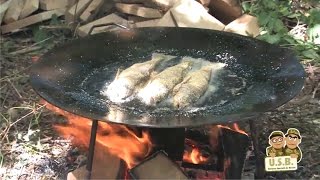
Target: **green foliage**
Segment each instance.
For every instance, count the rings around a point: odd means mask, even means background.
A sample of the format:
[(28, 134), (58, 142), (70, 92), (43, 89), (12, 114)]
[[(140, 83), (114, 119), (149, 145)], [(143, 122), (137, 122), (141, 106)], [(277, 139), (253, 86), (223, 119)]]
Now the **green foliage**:
[[(42, 28), (38, 25), (32, 28), (33, 36), (33, 40), (38, 43), (46, 40), (51, 36), (50, 32), (44, 29), (40, 29)], [(63, 24), (61, 22), (55, 14), (53, 14), (50, 23), (49, 21), (49, 26), (59, 25)], [(46, 41), (46, 44), (52, 44), (51, 41)]]
[[(261, 27), (261, 34), (257, 38), (268, 42), (273, 44), (277, 44), (288, 47), (292, 47), (302, 59), (311, 59), (320, 62), (320, 51), (319, 47), (320, 39), (320, 10), (315, 8), (303, 13), (299, 11), (294, 11), (292, 8), (292, 0), (257, 0), (255, 1), (247, 1), (242, 3), (243, 10), (247, 13), (251, 14), (257, 17), (259, 23)], [(298, 25), (298, 23), (306, 24), (308, 37), (306, 40), (302, 40), (304, 37), (299, 38), (292, 36), (289, 32), (292, 25)], [(288, 26), (289, 23), (291, 26)]]
[(306, 18), (304, 20), (309, 26), (314, 27), (315, 25), (319, 25), (320, 23), (320, 9), (318, 8), (312, 8), (314, 9), (310, 9), (308, 13), (308, 17), (307, 15)]
[(48, 33), (46, 33), (48, 32), (42, 29), (39, 29), (39, 26), (36, 27), (35, 26), (32, 30), (33, 36), (33, 40), (38, 43), (43, 41), (49, 37)]

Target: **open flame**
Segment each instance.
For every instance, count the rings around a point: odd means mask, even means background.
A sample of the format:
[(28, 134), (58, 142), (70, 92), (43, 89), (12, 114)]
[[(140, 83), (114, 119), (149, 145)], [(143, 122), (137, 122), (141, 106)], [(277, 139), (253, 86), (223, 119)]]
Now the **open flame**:
[(194, 147), (191, 151), (191, 153), (187, 151), (185, 151), (183, 157), (183, 161), (188, 162), (195, 164), (202, 164), (207, 162), (208, 158), (203, 156), (198, 148)]
[[(188, 151), (189, 150), (185, 150), (184, 152), (183, 159), (184, 162), (187, 162), (195, 164), (206, 164), (204, 163), (208, 162), (209, 158), (204, 156), (199, 148), (196, 143), (191, 140), (186, 139), (186, 141), (192, 149)], [(247, 135), (247, 133), (239, 128), (239, 125), (236, 123), (231, 124), (233, 125), (229, 125), (232, 127), (221, 125), (214, 125), (210, 127), (209, 134), (209, 142), (214, 151), (216, 151), (218, 147), (219, 142), (218, 141), (220, 130), (222, 128), (230, 129), (230, 130), (234, 131)]]
[[(152, 148), (152, 144), (149, 133), (146, 131), (142, 131), (140, 136), (131, 129), (123, 125), (111, 124), (107, 123), (99, 122), (98, 127), (96, 138), (96, 143), (101, 146), (107, 149), (109, 153), (118, 157), (125, 161), (128, 167), (131, 168), (145, 158), (151, 152)], [(46, 107), (50, 110), (55, 112), (67, 118), (69, 124), (65, 125), (54, 125), (54, 127), (64, 138), (77, 137), (72, 139), (72, 140), (75, 145), (82, 146), (88, 148), (92, 121), (89, 119), (78, 116), (60, 109), (48, 103), (47, 103)]]
[[(111, 154), (125, 161), (128, 169), (130, 169), (138, 164), (148, 156), (152, 150), (153, 146), (150, 135), (148, 131), (139, 131), (139, 130), (130, 128), (124, 125), (120, 125), (116, 124), (99, 122), (96, 137), (96, 146), (101, 148), (102, 152), (106, 150)], [(73, 144), (78, 146), (88, 148), (92, 121), (89, 119), (81, 117), (58, 108), (46, 102), (44, 102), (49, 110), (53, 111), (67, 118), (69, 124), (65, 125), (53, 125), (57, 132), (65, 138), (76, 137), (72, 139)], [(203, 149), (203, 145), (198, 142), (185, 138), (185, 144), (189, 146), (185, 150), (183, 156), (183, 161), (194, 164), (204, 164), (212, 162), (212, 157), (208, 155), (208, 151)], [(227, 126), (223, 125), (215, 125), (209, 127), (209, 144), (213, 152), (218, 151), (219, 143), (219, 137), (221, 132), (221, 128), (225, 128), (247, 135), (247, 133), (239, 128), (238, 124), (234, 123)], [(227, 169), (232, 161), (228, 158), (224, 160), (224, 172), (211, 172), (211, 174), (206, 171), (197, 171), (197, 175), (196, 179), (223, 179)]]
[(231, 127), (227, 126), (220, 125), (216, 125), (220, 128), (225, 128), (230, 130), (235, 131), (242, 134), (248, 135), (245, 131), (240, 129), (238, 124), (237, 123), (233, 123)]

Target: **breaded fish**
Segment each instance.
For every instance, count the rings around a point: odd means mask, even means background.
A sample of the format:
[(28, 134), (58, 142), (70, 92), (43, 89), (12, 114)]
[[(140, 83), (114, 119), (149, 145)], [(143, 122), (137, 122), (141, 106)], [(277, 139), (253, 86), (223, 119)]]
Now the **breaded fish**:
[(141, 63), (139, 63), (135, 64), (124, 70), (121, 73), (119, 70), (115, 79), (108, 87), (105, 93), (102, 93), (108, 96), (111, 101), (116, 102), (121, 102), (133, 94), (137, 86), (138, 86), (142, 83), (146, 82), (157, 65), (161, 62), (172, 58), (172, 56), (167, 56), (159, 54), (155, 54), (157, 55), (153, 55), (152, 60)]
[(148, 105), (155, 105), (159, 102), (161, 101), (168, 96), (168, 94), (172, 92), (172, 90), (177, 84), (181, 82), (186, 74), (191, 67), (192, 63), (189, 61), (185, 61), (173, 66), (168, 68), (164, 70), (152, 78), (152, 79), (138, 94), (138, 96), (142, 101), (143, 102)]
[(196, 71), (192, 72), (186, 76), (184, 80), (181, 83), (174, 87), (173, 92), (173, 104), (176, 109), (182, 109), (191, 105), (197, 102), (201, 96), (205, 93), (208, 88), (208, 85), (211, 77), (211, 73), (213, 66), (211, 65), (207, 65)]

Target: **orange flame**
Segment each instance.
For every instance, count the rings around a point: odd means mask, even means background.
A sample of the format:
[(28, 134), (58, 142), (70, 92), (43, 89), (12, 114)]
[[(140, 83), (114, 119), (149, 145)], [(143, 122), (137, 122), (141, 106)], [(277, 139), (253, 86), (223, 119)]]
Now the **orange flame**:
[[(135, 165), (139, 163), (139, 161), (146, 157), (151, 151), (152, 145), (149, 134), (146, 131), (142, 132), (142, 137), (139, 137), (131, 131), (126, 127), (122, 125), (112, 125), (115, 130), (109, 131), (104, 132), (106, 133), (101, 134), (97, 134), (97, 143), (99, 143), (103, 146), (109, 150), (110, 154), (115, 155), (124, 160), (127, 164), (130, 169)], [(105, 123), (100, 123), (104, 126), (112, 126)]]
[(183, 161), (188, 162), (195, 164), (202, 164), (208, 161), (208, 158), (207, 158), (203, 156), (202, 155), (199, 149), (197, 148), (193, 148), (190, 154), (188, 151), (185, 151), (183, 157)]
[(231, 127), (222, 125), (217, 125), (217, 127), (221, 128), (225, 128), (242, 134), (248, 135), (245, 131), (240, 129), (238, 124), (237, 123), (233, 123)]
[(195, 164), (203, 164), (207, 162), (208, 160), (208, 158), (202, 155), (200, 148), (198, 146), (197, 142), (193, 141), (193, 140), (186, 138), (185, 140), (185, 144), (188, 144), (189, 148), (188, 148), (184, 150), (183, 159), (184, 162), (187, 162)]
[[(96, 143), (101, 146), (106, 148), (110, 154), (112, 154), (124, 160), (129, 168), (131, 168), (144, 158), (151, 152), (152, 148), (152, 144), (149, 133), (143, 130), (140, 137), (135, 133), (127, 127), (123, 125), (112, 124), (99, 122), (96, 138)], [(48, 103), (47, 103), (46, 107), (51, 110), (66, 117), (68, 120), (68, 125), (54, 125), (54, 127), (64, 138), (77, 137), (72, 139), (74, 145), (83, 146), (88, 149), (92, 120), (78, 116), (60, 109)]]
[(240, 129), (238, 124), (237, 123), (233, 123), (233, 129), (237, 132), (238, 132), (242, 134), (248, 135), (245, 131)]
[[(209, 142), (214, 151), (216, 151), (218, 148), (218, 144), (219, 144), (218, 140), (220, 132), (220, 128), (224, 128), (241, 133), (247, 135), (247, 133), (239, 128), (238, 124), (236, 123), (232, 123), (234, 124), (230, 125), (231, 127), (223, 125), (216, 125), (210, 126), (209, 135)], [(203, 164), (207, 162), (209, 158), (205, 157), (201, 154), (201, 152), (195, 143), (191, 141), (189, 141), (192, 145), (191, 144), (192, 149), (191, 152), (186, 150), (184, 151), (183, 160), (183, 161), (195, 164)]]

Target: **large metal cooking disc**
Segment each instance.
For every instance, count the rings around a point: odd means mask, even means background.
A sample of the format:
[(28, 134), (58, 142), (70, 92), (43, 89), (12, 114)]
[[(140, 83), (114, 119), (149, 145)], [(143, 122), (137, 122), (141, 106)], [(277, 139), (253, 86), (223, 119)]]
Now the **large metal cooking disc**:
[[(302, 88), (305, 74), (302, 66), (290, 50), (273, 45), (251, 38), (224, 32), (190, 28), (160, 28), (141, 28), (129, 30), (122, 30), (114, 32), (102, 33), (75, 40), (59, 47), (45, 54), (31, 70), (31, 83), (37, 93), (47, 101), (67, 111), (93, 119), (130, 125), (153, 127), (180, 127), (195, 126), (243, 120), (276, 108), (291, 100)], [(240, 94), (230, 97), (230, 89), (238, 83), (234, 80), (222, 75), (218, 77), (220, 83), (219, 90), (214, 93), (209, 104), (205, 104), (205, 108), (194, 112), (172, 111), (163, 111), (159, 109), (146, 109), (139, 105), (132, 107), (121, 107), (116, 111), (106, 98), (99, 93), (105, 82), (112, 80), (115, 76), (118, 67), (128, 67), (134, 63), (146, 61), (154, 52), (158, 52), (176, 56), (189, 56), (228, 64), (227, 69), (238, 77), (245, 79), (246, 83)]]

